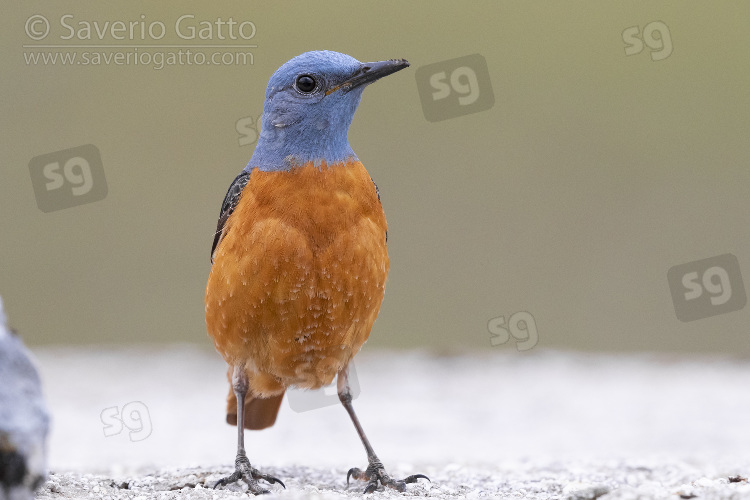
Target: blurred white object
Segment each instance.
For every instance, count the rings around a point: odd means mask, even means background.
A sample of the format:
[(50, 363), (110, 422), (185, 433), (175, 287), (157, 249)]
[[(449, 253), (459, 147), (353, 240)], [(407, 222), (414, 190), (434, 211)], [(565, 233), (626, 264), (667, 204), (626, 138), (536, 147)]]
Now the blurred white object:
[(46, 478), (46, 442), (49, 425), (48, 413), (42, 397), (40, 378), (27, 350), (19, 337), (9, 330), (0, 297), (0, 500), (17, 500), (33, 498), (33, 492)]

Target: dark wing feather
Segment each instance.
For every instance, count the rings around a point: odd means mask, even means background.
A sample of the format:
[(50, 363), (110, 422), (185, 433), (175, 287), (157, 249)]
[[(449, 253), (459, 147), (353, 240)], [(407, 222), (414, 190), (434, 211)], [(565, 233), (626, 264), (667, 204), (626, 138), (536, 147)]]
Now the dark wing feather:
[(224, 227), (226, 222), (238, 204), (241, 194), (247, 183), (250, 176), (249, 172), (243, 171), (236, 177), (230, 186), (223, 201), (211, 251), (211, 262), (213, 262), (215, 251), (224, 234)]
[(375, 188), (376, 193), (378, 201), (381, 201), (379, 189), (377, 185), (371, 177), (371, 181), (372, 181)]
[[(378, 187), (377, 185), (371, 177), (371, 181), (372, 181), (375, 188), (376, 193), (378, 201), (380, 202), (381, 201), (379, 188)], [(385, 237), (387, 243), (388, 238), (388, 234), (386, 230)]]

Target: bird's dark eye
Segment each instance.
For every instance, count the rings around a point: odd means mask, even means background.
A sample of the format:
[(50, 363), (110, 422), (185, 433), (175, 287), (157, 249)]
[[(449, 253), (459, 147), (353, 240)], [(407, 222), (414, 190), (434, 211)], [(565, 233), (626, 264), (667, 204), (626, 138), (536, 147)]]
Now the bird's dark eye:
[(307, 94), (312, 93), (316, 88), (316, 80), (312, 76), (308, 75), (301, 75), (297, 77), (295, 84), (296, 89), (302, 93)]

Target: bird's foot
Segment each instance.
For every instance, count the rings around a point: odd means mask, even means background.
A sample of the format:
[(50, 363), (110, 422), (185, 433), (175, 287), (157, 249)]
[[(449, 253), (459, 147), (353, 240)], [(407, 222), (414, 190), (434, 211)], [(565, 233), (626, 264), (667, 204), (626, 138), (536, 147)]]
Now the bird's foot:
[(400, 492), (406, 492), (406, 484), (411, 483), (415, 483), (418, 479), (422, 478), (430, 481), (428, 477), (422, 474), (417, 474), (411, 475), (402, 480), (398, 480), (394, 479), (387, 474), (383, 465), (378, 460), (371, 461), (365, 472), (358, 468), (353, 468), (348, 471), (347, 476), (347, 485), (348, 487), (350, 477), (359, 480), (367, 481), (368, 484), (363, 493), (373, 493), (378, 487), (378, 482), (384, 486), (392, 488)]
[(285, 488), (284, 483), (276, 477), (263, 473), (252, 467), (244, 452), (239, 452), (235, 461), (235, 471), (230, 475), (219, 480), (213, 487), (214, 488), (236, 482), (242, 479), (248, 486), (249, 491), (255, 495), (271, 493), (271, 492), (260, 485), (259, 480), (263, 480), (271, 484), (277, 483)]

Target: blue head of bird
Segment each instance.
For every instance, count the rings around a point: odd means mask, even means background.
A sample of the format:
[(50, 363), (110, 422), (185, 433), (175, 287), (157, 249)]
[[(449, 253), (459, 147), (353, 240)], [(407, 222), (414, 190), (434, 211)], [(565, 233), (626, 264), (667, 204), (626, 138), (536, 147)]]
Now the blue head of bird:
[(249, 171), (255, 168), (265, 171), (284, 170), (312, 162), (317, 165), (338, 163), (357, 158), (348, 142), (348, 131), (364, 89), (369, 84), (410, 65), (405, 59), (363, 63), (347, 55), (331, 51), (313, 51), (301, 54), (282, 65), (271, 77), (266, 91), (261, 130), (254, 153), (245, 170)]

